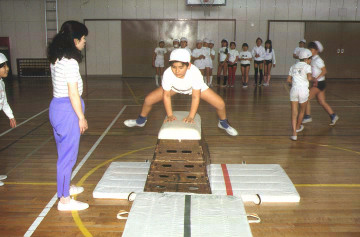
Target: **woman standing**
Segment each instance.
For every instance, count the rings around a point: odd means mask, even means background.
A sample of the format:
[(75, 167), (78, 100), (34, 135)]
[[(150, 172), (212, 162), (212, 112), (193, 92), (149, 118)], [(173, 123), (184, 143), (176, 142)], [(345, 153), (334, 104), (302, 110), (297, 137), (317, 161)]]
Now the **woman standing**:
[(89, 208), (88, 204), (70, 198), (70, 196), (78, 194), (84, 191), (83, 187), (70, 186), (71, 176), (72, 170), (76, 162), (79, 147), (80, 137), (88, 128), (88, 125), (84, 115), (84, 102), (81, 97), (83, 90), (83, 82), (79, 70), (79, 64), (82, 60), (81, 50), (85, 47), (85, 38), (88, 34), (88, 30), (84, 24), (76, 21), (67, 21), (62, 26), (60, 30), (48, 47), (48, 58), (50, 62), (53, 88), (53, 98), (50, 105), (49, 112), (50, 121), (53, 128), (54, 136), (56, 143), (58, 156), (57, 167), (57, 195), (59, 199), (58, 206), (58, 210), (62, 211), (83, 210)]

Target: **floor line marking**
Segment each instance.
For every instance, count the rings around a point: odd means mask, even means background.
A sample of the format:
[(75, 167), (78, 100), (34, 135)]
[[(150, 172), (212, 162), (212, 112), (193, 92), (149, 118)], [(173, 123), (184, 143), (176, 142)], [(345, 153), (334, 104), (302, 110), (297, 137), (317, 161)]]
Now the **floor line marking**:
[[(106, 134), (111, 128), (122, 114), (126, 108), (127, 106), (125, 105), (109, 125), (103, 133), (98, 139), (81, 161), (77, 166), (73, 172), (71, 177), (71, 181), (72, 180), (80, 169), (100, 143), (105, 136)], [(53, 197), (43, 210), (35, 220), (29, 228), (25, 234), (24, 237), (30, 237), (34, 232), (48, 213), (53, 206), (57, 200), (57, 194), (55, 193)]]
[(294, 184), (294, 186), (299, 187), (339, 187), (350, 188), (359, 187), (360, 189), (360, 184)]
[(131, 88), (130, 86), (124, 78), (123, 80), (128, 88), (133, 97), (136, 104), (139, 105), (141, 104), (138, 102), (138, 98), (136, 96), (134, 92)]
[(49, 110), (49, 108), (45, 109), (37, 114), (31, 117), (17, 125), (15, 128), (8, 129), (8, 130), (0, 134), (0, 137), (19, 127), (24, 124), (36, 117), (40, 115)]

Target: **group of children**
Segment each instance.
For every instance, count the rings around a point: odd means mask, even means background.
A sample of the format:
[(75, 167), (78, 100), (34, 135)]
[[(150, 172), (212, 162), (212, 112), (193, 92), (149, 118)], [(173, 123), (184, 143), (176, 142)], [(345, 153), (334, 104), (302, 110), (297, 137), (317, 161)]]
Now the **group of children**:
[[(218, 52), (218, 59), (217, 86), (226, 87), (234, 87), (235, 83), (235, 75), (239, 62), (241, 66), (242, 83), (243, 89), (248, 87), (250, 65), (253, 58), (254, 59), (255, 79), (255, 86), (269, 86), (271, 75), (271, 70), (276, 64), (275, 52), (274, 51), (271, 40), (266, 40), (265, 47), (261, 46), (263, 42), (261, 38), (257, 38), (255, 46), (250, 53), (248, 43), (242, 43), (242, 50), (240, 53), (236, 48), (236, 42), (231, 41), (229, 46), (228, 40), (224, 39), (221, 42), (221, 46)], [(171, 52), (175, 49), (180, 48), (186, 49), (191, 55), (191, 60), (195, 66), (199, 68), (206, 84), (211, 87), (213, 78), (212, 72), (213, 66), (213, 61), (215, 58), (216, 53), (214, 49), (214, 41), (208, 39), (198, 40), (196, 42), (196, 48), (191, 51), (187, 46), (188, 42), (186, 38), (182, 37), (180, 40), (176, 39), (173, 40), (173, 47), (169, 49), (166, 49), (164, 40), (159, 40), (159, 46), (155, 49), (152, 62), (153, 65), (156, 69), (155, 82), (158, 87), (160, 85), (159, 78), (161, 82), (164, 69), (164, 56), (167, 52)], [(223, 82), (221, 86), (221, 75), (223, 75)], [(258, 84), (258, 75), (260, 72), (260, 79)], [(265, 76), (263, 73), (264, 69)]]

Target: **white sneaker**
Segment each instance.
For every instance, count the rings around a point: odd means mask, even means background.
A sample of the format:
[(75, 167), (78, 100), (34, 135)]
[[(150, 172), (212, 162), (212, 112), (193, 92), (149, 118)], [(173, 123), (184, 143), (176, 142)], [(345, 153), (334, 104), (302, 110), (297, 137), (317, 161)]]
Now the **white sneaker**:
[(0, 175), (0, 180), (5, 180), (7, 177), (7, 175)]
[(83, 187), (78, 187), (73, 185), (71, 186), (70, 187), (70, 192), (69, 190), (70, 196), (73, 196), (81, 193), (85, 190), (84, 189)]
[(304, 118), (302, 122), (303, 124), (307, 123), (312, 122), (312, 118), (310, 117), (308, 118)]
[(58, 204), (58, 210), (61, 211), (69, 211), (84, 210), (88, 208), (90, 206), (86, 203), (75, 200), (71, 198), (69, 203), (65, 204), (64, 204), (59, 201)]
[(304, 129), (304, 125), (300, 125), (300, 128), (296, 130), (297, 133), (303, 131)]
[(297, 141), (297, 136), (290, 136), (290, 139), (293, 141)]
[(1, 180), (0, 182), (0, 186), (3, 186), (4, 184)]
[(225, 130), (229, 135), (233, 136), (237, 136), (238, 134), (237, 130), (232, 127), (231, 128), (230, 124), (228, 128), (224, 128), (221, 124), (219, 120), (218, 125), (218, 127)]
[(330, 124), (328, 125), (333, 126), (334, 126), (338, 120), (339, 118), (336, 114), (335, 117), (332, 119)]
[(136, 123), (136, 119), (127, 119), (129, 120), (125, 120), (124, 123), (127, 127), (132, 127), (136, 126), (140, 127), (144, 127), (147, 121), (147, 120), (143, 123), (142, 124), (138, 124)]

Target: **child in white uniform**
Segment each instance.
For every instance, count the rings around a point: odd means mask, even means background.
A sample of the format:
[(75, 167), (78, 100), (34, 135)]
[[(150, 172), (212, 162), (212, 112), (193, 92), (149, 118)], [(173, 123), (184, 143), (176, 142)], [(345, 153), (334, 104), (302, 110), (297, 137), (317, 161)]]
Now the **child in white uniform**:
[(167, 52), (171, 52), (170, 53), (174, 50), (180, 47), (180, 40), (178, 39), (173, 39), (173, 46), (167, 50), (169, 51)]
[[(11, 128), (15, 128), (16, 126), (16, 121), (14, 117), (13, 113), (7, 101), (7, 100), (4, 81), (1, 79), (7, 77), (9, 72), (9, 67), (8, 67), (6, 62), (8, 61), (5, 55), (1, 53), (0, 54), (0, 110), (3, 110), (6, 115), (9, 119)], [(7, 178), (7, 176), (5, 175), (0, 175), (0, 180), (3, 180)], [(5, 184), (1, 181), (0, 182), (0, 186), (2, 186)]]
[(228, 75), (229, 77), (228, 82), (228, 86), (230, 87), (234, 87), (235, 81), (235, 75), (237, 68), (237, 62), (239, 58), (239, 53), (236, 49), (236, 43), (234, 42), (230, 42), (230, 47), (228, 61)]
[(241, 63), (241, 67), (242, 79), (243, 88), (247, 88), (248, 87), (249, 73), (250, 67), (250, 63), (252, 59), (252, 55), (248, 50), (248, 45), (247, 43), (243, 43), (242, 48), (243, 51), (239, 53), (239, 59)]
[(213, 49), (214, 45), (214, 41), (210, 40), (209, 41), (208, 46), (207, 51), (208, 49), (208, 53), (205, 56), (205, 67), (206, 71), (207, 81), (208, 86), (212, 87), (212, 80), (213, 78), (212, 73), (213, 65), (213, 61), (215, 58), (215, 50)]
[[(263, 41), (262, 40), (261, 38), (257, 38), (256, 41), (256, 47), (255, 45), (252, 51), (252, 55), (254, 59), (255, 80), (255, 86), (259, 85), (260, 87), (263, 79), (263, 65), (265, 50), (263, 46), (261, 45)], [(260, 80), (258, 85), (258, 83), (258, 72), (260, 72)]]
[(203, 42), (202, 40), (197, 40), (196, 47), (192, 52), (192, 60), (194, 61), (194, 65), (200, 70), (202, 75), (204, 76), (205, 74), (205, 55), (206, 53), (203, 47), (202, 48)]
[(164, 48), (165, 44), (164, 40), (160, 40), (159, 43), (159, 47), (157, 47), (154, 51), (152, 62), (153, 67), (157, 68), (156, 69), (155, 81), (157, 86), (159, 87), (159, 79), (160, 77), (162, 81), (162, 76), (164, 72), (164, 56), (167, 52), (166, 48)]
[(190, 63), (190, 55), (185, 49), (177, 49), (172, 52), (170, 56), (170, 67), (165, 71), (163, 81), (162, 87), (156, 89), (148, 95), (145, 99), (143, 107), (138, 119), (132, 119), (124, 121), (124, 124), (128, 127), (132, 127), (136, 126), (143, 127), (147, 121), (147, 117), (153, 105), (163, 100), (167, 116), (165, 122), (170, 122), (177, 119), (172, 112), (171, 96), (172, 96), (178, 93), (183, 94), (187, 94), (192, 96), (192, 101), (189, 115), (185, 118), (177, 118), (182, 120), (186, 123), (194, 123), (194, 118), (198, 109), (201, 98), (216, 108), (219, 119), (218, 127), (225, 130), (230, 136), (235, 136), (239, 133), (235, 129), (231, 127), (226, 117), (225, 103), (221, 97), (213, 91), (204, 83), (202, 75), (198, 68)]
[[(300, 62), (296, 63), (290, 68), (289, 75), (287, 79), (288, 83), (292, 83), (292, 87), (290, 93), (290, 97), (292, 113), (292, 135), (289, 139), (296, 141), (297, 139), (297, 133), (302, 131), (305, 126), (301, 125), (304, 115), (309, 95), (309, 81), (312, 80), (311, 68), (310, 64), (312, 55), (311, 51), (307, 49), (303, 49), (299, 54)], [(300, 112), (297, 110), (300, 104)]]
[(218, 64), (217, 79), (217, 85), (220, 86), (220, 82), (221, 78), (220, 79), (221, 73), (222, 71), (223, 73), (223, 85), (221, 86), (225, 87), (227, 84), (227, 74), (228, 68), (227, 70), (228, 63), (227, 65), (228, 57), (229, 57), (228, 54), (229, 51), (228, 46), (228, 41), (225, 39), (224, 38), (221, 42), (221, 47), (219, 50), (218, 56), (218, 60), (219, 66)]
[[(312, 75), (314, 79), (313, 86), (310, 90), (309, 101), (315, 97), (317, 97), (318, 102), (330, 116), (331, 121), (329, 125), (334, 126), (339, 118), (334, 112), (330, 106), (325, 99), (325, 91), (326, 87), (325, 76), (327, 72), (324, 62), (319, 55), (323, 50), (323, 45), (318, 41), (308, 43), (308, 47), (311, 51), (313, 56), (311, 64), (312, 68)], [(310, 114), (311, 110), (310, 103), (307, 104), (306, 114), (304, 118), (303, 123), (311, 122), (312, 120)]]
[(293, 58), (296, 59), (296, 63), (299, 62), (299, 55), (300, 51), (304, 49), (305, 47), (306, 41), (305, 39), (301, 39), (303, 40), (299, 41), (299, 47), (296, 47), (293, 54)]
[(265, 68), (264, 73), (265, 71), (264, 84), (262, 85), (267, 86), (269, 86), (269, 84), (271, 76), (271, 70), (273, 65), (274, 69), (276, 65), (276, 61), (274, 49), (272, 48), (272, 44), (271, 40), (267, 40), (265, 43), (265, 52), (264, 56)]
[(180, 48), (185, 49), (191, 54), (192, 53), (190, 48), (188, 48), (188, 41), (186, 37), (181, 37), (180, 42)]

